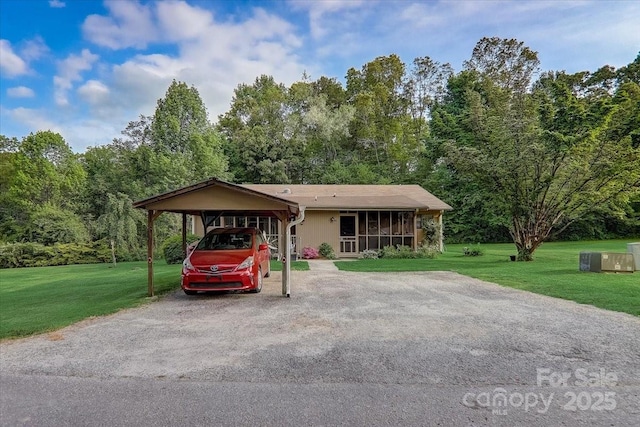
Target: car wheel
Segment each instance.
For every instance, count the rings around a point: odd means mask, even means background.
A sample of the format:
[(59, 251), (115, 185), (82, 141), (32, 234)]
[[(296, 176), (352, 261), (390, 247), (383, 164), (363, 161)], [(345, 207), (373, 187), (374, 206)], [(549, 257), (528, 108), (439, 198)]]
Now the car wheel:
[(259, 268), (257, 278), (256, 277), (257, 282), (257, 286), (256, 288), (251, 290), (250, 292), (253, 293), (260, 293), (262, 289), (263, 283), (263, 279), (262, 270), (263, 269)]
[(183, 290), (186, 295), (196, 295), (197, 293), (197, 291), (191, 290), (185, 290), (187, 289)]

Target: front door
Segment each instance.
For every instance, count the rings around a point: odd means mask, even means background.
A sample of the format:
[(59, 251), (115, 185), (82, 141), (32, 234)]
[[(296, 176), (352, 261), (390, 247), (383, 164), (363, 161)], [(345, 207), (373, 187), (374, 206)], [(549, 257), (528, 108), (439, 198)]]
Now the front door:
[(352, 256), (358, 253), (357, 246), (357, 238), (356, 234), (357, 226), (357, 216), (354, 214), (340, 214), (340, 229), (339, 250), (339, 254), (342, 255)]

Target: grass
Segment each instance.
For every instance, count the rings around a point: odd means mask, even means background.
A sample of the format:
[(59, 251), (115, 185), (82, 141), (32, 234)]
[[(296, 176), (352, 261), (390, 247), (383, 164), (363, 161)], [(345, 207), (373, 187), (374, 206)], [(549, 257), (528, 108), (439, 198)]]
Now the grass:
[(640, 317), (640, 272), (630, 273), (592, 273), (579, 271), (579, 252), (588, 251), (626, 252), (626, 244), (635, 240), (611, 240), (607, 241), (577, 242), (563, 242), (545, 243), (534, 253), (534, 262), (511, 262), (508, 257), (516, 252), (513, 244), (493, 244), (481, 245), (485, 255), (477, 257), (466, 257), (462, 255), (462, 248), (467, 245), (448, 245), (445, 253), (434, 259), (420, 259), (416, 260), (396, 259), (361, 260), (335, 263), (339, 269), (347, 271), (388, 272), (411, 271), (452, 271), (472, 277), (509, 287), (592, 305), (600, 308), (628, 313)]
[[(97, 264), (11, 269), (0, 269), (0, 339), (20, 337), (56, 330), (86, 318), (110, 314), (125, 308), (135, 307), (150, 300), (147, 296), (147, 262), (118, 263), (116, 269), (110, 264)], [(154, 262), (154, 287), (156, 295), (161, 295), (174, 290), (180, 286), (180, 265), (167, 265), (164, 261)], [(291, 264), (291, 270), (309, 270), (307, 261), (296, 261)], [(282, 262), (272, 260), (271, 265), (272, 271), (282, 271)]]
[[(0, 338), (17, 337), (58, 329), (89, 317), (110, 314), (122, 309), (137, 306), (149, 300), (147, 296), (147, 271), (146, 262), (134, 262), (130, 263), (119, 263), (115, 268), (110, 264), (97, 264), (11, 269), (0, 269)], [(168, 265), (163, 262), (155, 262), (154, 267), (154, 289), (158, 296), (180, 287), (180, 265)]]
[[(291, 264), (291, 270), (294, 271), (307, 271), (309, 270), (309, 266), (307, 261), (292, 261)], [(274, 271), (282, 271), (282, 262), (274, 260), (271, 260), (271, 270)]]

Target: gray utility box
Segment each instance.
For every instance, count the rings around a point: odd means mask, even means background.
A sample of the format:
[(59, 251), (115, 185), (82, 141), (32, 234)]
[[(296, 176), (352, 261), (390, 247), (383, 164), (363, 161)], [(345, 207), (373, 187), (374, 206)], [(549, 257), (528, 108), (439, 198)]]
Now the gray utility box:
[(640, 271), (640, 242), (637, 242), (633, 243), (628, 243), (627, 246), (627, 252), (632, 254), (635, 262), (635, 269), (636, 271)]
[(633, 255), (629, 253), (591, 252), (580, 252), (580, 271), (603, 272), (634, 272), (635, 266)]

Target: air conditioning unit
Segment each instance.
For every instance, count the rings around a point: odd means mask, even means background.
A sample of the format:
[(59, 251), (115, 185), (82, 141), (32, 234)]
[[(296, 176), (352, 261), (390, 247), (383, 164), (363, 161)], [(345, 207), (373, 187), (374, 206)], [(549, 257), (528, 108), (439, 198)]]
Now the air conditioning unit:
[(633, 256), (631, 253), (589, 252), (580, 252), (580, 271), (601, 272), (634, 272), (635, 268), (635, 264)]
[(580, 259), (579, 257), (580, 265), (580, 271), (601, 272), (601, 252), (580, 252)]

